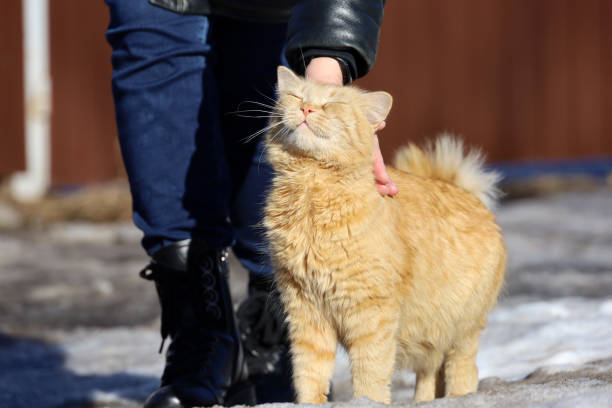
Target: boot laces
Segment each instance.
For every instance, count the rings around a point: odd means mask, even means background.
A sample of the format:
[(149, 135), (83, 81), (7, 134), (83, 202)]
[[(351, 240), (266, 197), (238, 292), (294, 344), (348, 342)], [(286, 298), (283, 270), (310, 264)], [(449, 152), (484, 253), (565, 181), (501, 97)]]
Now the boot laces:
[[(163, 351), (165, 343), (168, 336), (172, 336), (178, 330), (178, 299), (175, 298), (176, 293), (167, 293), (161, 281), (167, 278), (155, 262), (151, 262), (141, 270), (139, 274), (141, 278), (155, 282), (162, 308), (161, 336), (162, 338), (159, 350), (160, 355)], [(200, 276), (199, 281), (202, 288), (201, 296), (204, 302), (206, 315), (218, 321), (222, 318), (222, 311), (219, 303), (220, 299), (217, 287), (217, 279), (214, 274), (215, 258), (207, 256), (202, 258), (199, 267)], [(222, 250), (219, 255), (219, 259), (221, 263), (225, 262), (228, 257), (228, 250)], [(195, 337), (208, 337), (199, 340), (209, 340), (202, 342), (208, 344), (210, 340), (205, 330), (201, 330), (202, 334)]]
[(219, 294), (217, 288), (217, 280), (214, 275), (213, 270), (214, 266), (212, 261), (208, 256), (200, 267), (201, 275), (200, 281), (203, 289), (203, 298), (206, 305), (205, 311), (216, 320), (221, 319), (222, 315), (221, 309), (219, 305)]

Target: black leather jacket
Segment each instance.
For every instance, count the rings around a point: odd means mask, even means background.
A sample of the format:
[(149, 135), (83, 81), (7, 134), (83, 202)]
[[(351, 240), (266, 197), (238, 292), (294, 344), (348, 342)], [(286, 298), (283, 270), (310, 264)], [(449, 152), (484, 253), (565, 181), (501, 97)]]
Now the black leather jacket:
[(272, 22), (288, 21), (288, 28), (286, 56), (291, 67), (298, 73), (303, 73), (304, 67), (308, 60), (317, 56), (329, 56), (339, 58), (348, 69), (351, 79), (363, 76), (371, 69), (375, 61), (385, 0), (148, 0), (153, 4), (181, 13), (192, 14), (220, 15), (233, 18)]

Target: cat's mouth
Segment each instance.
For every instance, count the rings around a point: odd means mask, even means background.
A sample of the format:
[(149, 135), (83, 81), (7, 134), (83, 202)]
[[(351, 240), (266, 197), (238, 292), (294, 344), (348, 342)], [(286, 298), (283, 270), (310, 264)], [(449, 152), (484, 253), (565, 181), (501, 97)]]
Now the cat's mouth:
[(316, 128), (311, 126), (305, 118), (301, 123), (300, 122), (294, 130), (294, 131), (299, 133), (304, 136), (309, 136), (307, 137), (313, 136), (317, 138), (324, 139), (328, 139), (328, 137), (320, 132)]

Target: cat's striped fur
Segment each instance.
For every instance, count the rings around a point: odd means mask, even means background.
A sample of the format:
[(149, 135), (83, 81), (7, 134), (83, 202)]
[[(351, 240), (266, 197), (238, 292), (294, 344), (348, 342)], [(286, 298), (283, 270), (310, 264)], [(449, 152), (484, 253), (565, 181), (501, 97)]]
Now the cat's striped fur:
[[(391, 400), (389, 385), (394, 368), (410, 366), (417, 374), (416, 401), (427, 401), (435, 397), (460, 395), (477, 390), (477, 372), (475, 360), (480, 330), (485, 326), (487, 313), (494, 305), (504, 276), (506, 253), (501, 234), (492, 214), (479, 198), (492, 197), (494, 182), (459, 186), (445, 176), (458, 172), (434, 170), (447, 165), (451, 158), (435, 149), (431, 155), (412, 147), (411, 153), (399, 157), (404, 169), (431, 169), (418, 175), (389, 168), (390, 175), (400, 189), (396, 197), (383, 197), (375, 190), (372, 172), (374, 131), (390, 110), (391, 97), (384, 93), (367, 93), (352, 87), (336, 87), (303, 80), (284, 68), (279, 68), (279, 98), (267, 138), (268, 157), (275, 170), (275, 178), (267, 201), (265, 221), (279, 289), (287, 313), (298, 402), (320, 403), (326, 401), (338, 342), (346, 348), (350, 357), (355, 397), (363, 396), (388, 404)], [(470, 175), (492, 180), (479, 165), (472, 165)], [(452, 157), (460, 169), (467, 159)], [(308, 108), (307, 118), (303, 109), (306, 104)]]

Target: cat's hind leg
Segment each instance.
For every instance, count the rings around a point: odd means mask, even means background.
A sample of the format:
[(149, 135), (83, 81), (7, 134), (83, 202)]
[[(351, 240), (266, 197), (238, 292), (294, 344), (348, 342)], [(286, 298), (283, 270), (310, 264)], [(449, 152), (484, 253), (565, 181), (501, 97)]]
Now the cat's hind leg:
[(461, 396), (471, 392), (477, 391), (478, 383), (478, 370), (476, 364), (476, 356), (478, 348), (480, 330), (476, 330), (474, 333), (466, 337), (447, 354), (444, 366), (444, 380), (445, 384), (444, 397), (450, 397)]
[(415, 402), (421, 402), (430, 401), (442, 395), (444, 387), (444, 379), (440, 377), (443, 375), (443, 369), (442, 365), (444, 356), (432, 347), (426, 347), (426, 354), (422, 360), (421, 363), (415, 366), (416, 376), (416, 387), (414, 399)]

